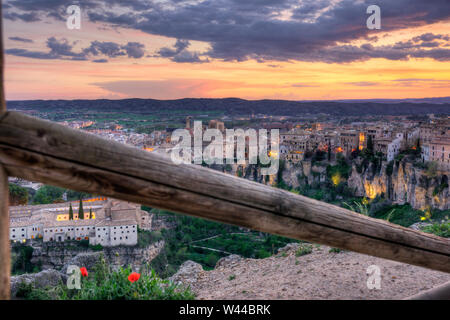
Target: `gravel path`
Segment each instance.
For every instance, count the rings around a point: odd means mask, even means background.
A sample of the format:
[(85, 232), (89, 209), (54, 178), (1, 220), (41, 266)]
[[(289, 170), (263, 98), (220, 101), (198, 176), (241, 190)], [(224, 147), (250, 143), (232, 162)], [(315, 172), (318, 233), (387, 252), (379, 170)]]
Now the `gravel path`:
[[(296, 248), (266, 259), (243, 259), (239, 261), (234, 261), (210, 271), (202, 271), (192, 287), (198, 299), (367, 299), (402, 299), (444, 283), (450, 280), (450, 274), (440, 272), (351, 252), (329, 253), (329, 247), (313, 245), (313, 252), (304, 256), (296, 257)], [(381, 290), (369, 290), (367, 286), (368, 277), (366, 270), (369, 265), (376, 265), (380, 267), (381, 273)]]

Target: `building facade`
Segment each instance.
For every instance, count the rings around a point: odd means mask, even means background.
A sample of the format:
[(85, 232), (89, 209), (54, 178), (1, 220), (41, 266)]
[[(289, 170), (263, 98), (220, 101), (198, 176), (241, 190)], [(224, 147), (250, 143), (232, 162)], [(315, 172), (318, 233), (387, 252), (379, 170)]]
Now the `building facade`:
[[(84, 219), (78, 219), (78, 202), (70, 202), (46, 205), (28, 206), (18, 206), (10, 208), (10, 241), (23, 242), (34, 239), (41, 239), (45, 242), (56, 242), (88, 240), (91, 245), (99, 244), (103, 246), (137, 245), (138, 227), (145, 230), (151, 230), (151, 216), (148, 212), (141, 210), (139, 205), (112, 199), (98, 199), (83, 200)], [(73, 219), (68, 218), (71, 205), (73, 210)]]

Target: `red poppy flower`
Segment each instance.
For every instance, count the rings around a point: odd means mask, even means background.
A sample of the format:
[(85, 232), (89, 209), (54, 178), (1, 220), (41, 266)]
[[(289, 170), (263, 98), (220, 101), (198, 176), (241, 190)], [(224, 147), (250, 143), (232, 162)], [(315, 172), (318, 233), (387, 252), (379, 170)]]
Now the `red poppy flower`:
[(128, 276), (128, 280), (132, 283), (136, 282), (138, 279), (139, 281), (140, 275), (141, 274), (134, 272), (132, 273)]
[(88, 276), (88, 272), (86, 268), (85, 267), (81, 267), (83, 268), (80, 268), (81, 275), (84, 277), (87, 277)]

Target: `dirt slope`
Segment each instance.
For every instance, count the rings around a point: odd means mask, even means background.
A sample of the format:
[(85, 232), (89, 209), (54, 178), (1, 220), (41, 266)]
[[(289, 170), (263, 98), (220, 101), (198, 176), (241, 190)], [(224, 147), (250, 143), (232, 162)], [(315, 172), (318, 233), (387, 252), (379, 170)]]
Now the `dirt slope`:
[[(215, 269), (211, 271), (203, 271), (199, 265), (195, 266), (191, 261), (191, 269), (183, 275), (182, 267), (174, 278), (185, 283), (189, 283), (199, 299), (402, 299), (446, 282), (450, 280), (450, 274), (435, 271), (351, 252), (329, 253), (329, 247), (314, 245), (312, 253), (297, 257), (296, 253), (297, 249), (296, 245), (289, 245), (283, 251), (276, 256), (260, 260), (254, 259), (243, 259), (236, 256), (219, 261)], [(369, 265), (379, 265), (381, 272), (381, 290), (369, 290), (367, 286), (368, 277), (366, 270)]]

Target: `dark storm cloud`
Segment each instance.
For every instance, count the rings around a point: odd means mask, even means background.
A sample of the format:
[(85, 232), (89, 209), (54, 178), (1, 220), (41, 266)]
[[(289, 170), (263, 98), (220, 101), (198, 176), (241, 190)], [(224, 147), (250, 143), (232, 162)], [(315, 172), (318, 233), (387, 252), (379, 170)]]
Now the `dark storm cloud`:
[(145, 53), (145, 45), (142, 44), (137, 42), (129, 42), (125, 45), (121, 47), (127, 52), (128, 57), (137, 59), (143, 57)]
[[(140, 30), (147, 33), (174, 38), (207, 42), (211, 49), (201, 54), (173, 48), (161, 48), (159, 55), (180, 62), (208, 57), (229, 61), (254, 59), (260, 62), (271, 60), (285, 61), (293, 60), (333, 62), (348, 62), (379, 58), (402, 60), (414, 57), (427, 57), (443, 61), (448, 60), (448, 50), (440, 41), (449, 41), (448, 36), (422, 35), (420, 39), (412, 39), (408, 42), (387, 46), (369, 48), (367, 44), (375, 42), (379, 31), (367, 29), (366, 24), (367, 15), (366, 10), (369, 5), (375, 4), (381, 6), (382, 24), (382, 32), (386, 32), (450, 20), (450, 0), (364, 0), (360, 1), (348, 0), (335, 1), (313, 0), (213, 0), (194, 1), (170, 0), (156, 2), (140, 0), (122, 1), (115, 0), (109, 1), (86, 0), (80, 2), (91, 21), (108, 25)], [(61, 8), (73, 3), (68, 0), (17, 0), (8, 2), (11, 7), (7, 11), (19, 10), (21, 14), (33, 12), (48, 15), (49, 10), (53, 12), (61, 12)], [(360, 47), (345, 45), (356, 39), (366, 40), (366, 44)]]
[(449, 35), (435, 34), (431, 33), (427, 33), (413, 38), (412, 40), (415, 42), (423, 41), (425, 42), (429, 42), (435, 40), (441, 40), (450, 41), (450, 37)]
[(14, 37), (10, 37), (7, 39), (14, 41), (22, 42), (27, 43), (33, 43), (33, 40), (32, 39), (24, 38), (16, 36), (12, 36)]
[(178, 39), (175, 44), (173, 48), (165, 47), (160, 49), (158, 53), (160, 57), (168, 58), (174, 62), (185, 63), (201, 63), (208, 62), (208, 60), (201, 59), (198, 54), (200, 53), (188, 51), (187, 49), (190, 45), (190, 41)]
[(38, 14), (34, 12), (26, 13), (6, 12), (4, 13), (3, 14), (3, 18), (9, 20), (15, 21), (17, 20), (21, 20), (25, 22), (34, 22), (39, 21), (41, 20)]
[[(137, 59), (143, 57), (145, 53), (145, 45), (137, 42), (129, 42), (125, 45), (121, 45), (113, 42), (105, 42), (95, 41), (91, 42), (90, 46), (85, 48), (78, 52), (74, 50), (74, 43), (70, 43), (67, 39), (56, 39), (55, 37), (51, 37), (46, 40), (46, 45), (49, 50), (48, 52), (35, 51), (16, 48), (5, 50), (5, 54), (38, 59), (64, 59), (81, 61), (85, 60), (89, 60), (89, 57), (105, 56), (109, 58), (114, 58), (122, 56), (126, 56)], [(93, 62), (101, 63), (108, 62), (108, 60), (104, 58), (99, 59), (94, 59)]]
[(94, 55), (92, 56), (97, 56), (101, 54), (106, 56), (112, 58), (125, 55), (126, 53), (124, 52), (119, 44), (112, 42), (107, 42), (93, 41), (89, 47), (84, 49), (83, 51), (86, 55), (89, 54)]
[(50, 53), (46, 52), (42, 52), (32, 51), (24, 49), (12, 48), (14, 49), (6, 49), (5, 52), (6, 54), (23, 57), (38, 59), (57, 59), (58, 57), (53, 55)]

